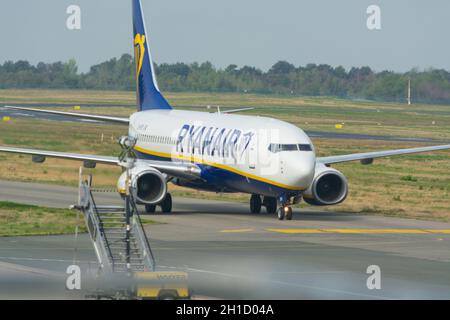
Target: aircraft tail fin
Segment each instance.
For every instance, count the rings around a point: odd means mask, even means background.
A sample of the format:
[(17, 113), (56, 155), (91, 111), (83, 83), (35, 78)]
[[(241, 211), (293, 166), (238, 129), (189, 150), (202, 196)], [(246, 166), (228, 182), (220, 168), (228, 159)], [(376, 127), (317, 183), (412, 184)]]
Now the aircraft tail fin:
[(136, 75), (136, 87), (137, 105), (138, 111), (157, 109), (172, 109), (172, 108), (160, 92), (157, 82), (153, 63), (149, 47), (149, 39), (148, 34), (146, 31), (145, 22), (142, 9), (141, 0), (132, 0), (133, 24), (133, 39), (135, 55)]

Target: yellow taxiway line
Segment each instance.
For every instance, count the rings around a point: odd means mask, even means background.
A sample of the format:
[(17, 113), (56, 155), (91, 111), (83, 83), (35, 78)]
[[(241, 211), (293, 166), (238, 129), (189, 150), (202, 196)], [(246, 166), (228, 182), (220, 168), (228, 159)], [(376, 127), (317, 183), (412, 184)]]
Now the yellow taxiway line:
[(354, 234), (431, 234), (450, 234), (450, 230), (437, 230), (429, 229), (431, 230), (415, 229), (266, 229), (266, 231), (281, 233), (290, 234), (327, 234), (331, 233)]

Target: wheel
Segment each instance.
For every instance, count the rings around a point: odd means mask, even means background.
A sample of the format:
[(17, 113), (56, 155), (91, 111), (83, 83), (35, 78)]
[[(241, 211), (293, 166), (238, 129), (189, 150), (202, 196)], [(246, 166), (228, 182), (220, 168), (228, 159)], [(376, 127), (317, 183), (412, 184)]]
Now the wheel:
[(145, 212), (148, 213), (154, 213), (156, 209), (156, 205), (152, 205), (149, 204), (145, 205)]
[(252, 195), (250, 199), (250, 209), (251, 213), (260, 213), (261, 211), (262, 202), (261, 201), (261, 197), (258, 195)]
[(277, 199), (273, 197), (264, 197), (264, 204), (266, 208), (266, 212), (269, 214), (274, 214), (277, 210)]
[(289, 206), (287, 212), (285, 212), (285, 216), (286, 220), (292, 220), (293, 212), (292, 208), (290, 207)]
[(170, 213), (172, 210), (172, 198), (170, 193), (167, 193), (164, 199), (160, 204), (161, 208), (163, 213)]
[(176, 300), (178, 298), (178, 294), (176, 292), (172, 292), (172, 290), (165, 292), (160, 293), (159, 298), (159, 300)]
[(280, 207), (277, 211), (278, 219), (280, 220), (284, 220), (285, 216), (285, 212), (283, 207)]

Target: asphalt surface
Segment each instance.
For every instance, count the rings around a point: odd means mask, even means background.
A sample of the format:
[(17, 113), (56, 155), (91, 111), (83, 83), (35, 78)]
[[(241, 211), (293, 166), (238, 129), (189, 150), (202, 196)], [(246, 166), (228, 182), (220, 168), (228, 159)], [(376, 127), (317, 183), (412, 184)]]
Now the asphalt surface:
[[(312, 138), (346, 139), (363, 140), (388, 141), (395, 142), (410, 142), (427, 143), (444, 144), (450, 142), (445, 140), (432, 139), (412, 137), (403, 137), (395, 136), (377, 135), (357, 134), (347, 133), (316, 131), (305, 131)], [(95, 120), (85, 119), (81, 119), (64, 116), (38, 113), (19, 110), (3, 109), (5, 108), (0, 107), (0, 114), (2, 117), (7, 116), (14, 118), (28, 118), (52, 121), (73, 122), (90, 123), (94, 123), (98, 125), (104, 124), (104, 122)], [(25, 106), (35, 108), (44, 107), (46, 106), (30, 104)], [(110, 107), (124, 107), (121, 105), (113, 106)], [(86, 105), (86, 107), (95, 107), (91, 105)], [(46, 108), (50, 107), (47, 104)]]
[[(150, 218), (161, 223), (146, 227), (159, 270), (180, 270), (189, 272), (191, 288), (196, 296), (229, 299), (400, 299), (450, 299), (450, 224), (444, 223), (308, 210), (295, 210), (293, 221), (278, 221), (275, 216), (264, 214), (250, 215), (246, 204), (179, 198), (174, 198), (174, 212), (170, 214), (157, 213)], [(88, 235), (82, 233), (76, 241), (74, 235), (58, 236), (16, 237), (0, 238), (0, 298), (79, 298), (81, 294), (65, 291), (65, 270), (74, 261), (91, 275), (95, 272), (97, 264)], [(56, 186), (0, 181), (0, 201), (5, 200), (57, 207), (67, 207), (77, 201), (77, 189)], [(381, 273), (381, 289), (368, 290), (366, 283), (368, 278), (367, 268), (372, 265), (380, 266)], [(120, 199), (113, 193), (98, 193), (95, 198), (99, 204), (120, 204)]]

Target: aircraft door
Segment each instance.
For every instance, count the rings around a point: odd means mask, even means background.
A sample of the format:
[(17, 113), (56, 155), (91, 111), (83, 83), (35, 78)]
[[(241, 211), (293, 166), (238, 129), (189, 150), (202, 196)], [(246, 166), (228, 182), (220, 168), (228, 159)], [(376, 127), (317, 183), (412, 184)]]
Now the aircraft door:
[(248, 159), (247, 157), (248, 163), (248, 167), (251, 169), (255, 169), (256, 167), (258, 155), (257, 144), (256, 139), (252, 139), (250, 142), (248, 150)]

